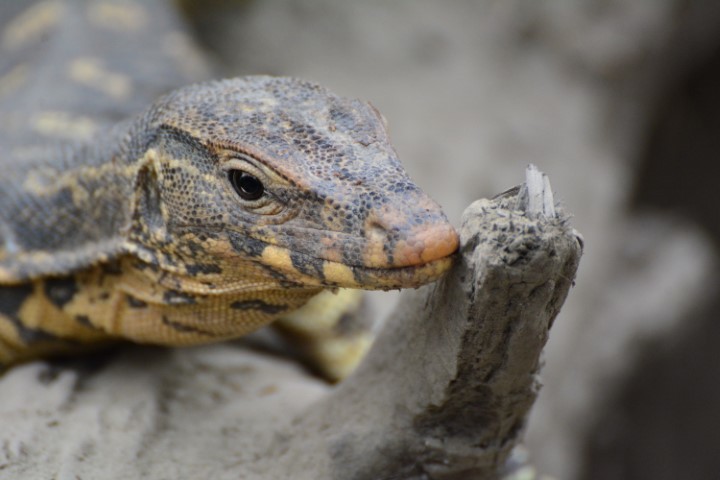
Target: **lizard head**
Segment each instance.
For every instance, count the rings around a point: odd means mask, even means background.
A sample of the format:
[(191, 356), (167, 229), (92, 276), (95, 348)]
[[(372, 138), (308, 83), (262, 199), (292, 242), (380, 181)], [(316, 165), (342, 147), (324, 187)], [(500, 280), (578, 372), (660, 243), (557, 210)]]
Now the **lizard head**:
[(438, 205), (414, 184), (400, 164), (386, 132), (385, 120), (370, 103), (340, 97), (315, 84), (291, 78), (247, 77), (191, 86), (172, 93), (155, 103), (148, 116), (153, 134), (144, 149), (146, 180), (137, 183), (143, 222), (155, 225), (162, 235), (137, 235), (136, 240), (150, 249), (160, 236), (166, 240), (165, 261), (210, 274), (233, 271), (285, 281), (289, 285), (378, 289), (414, 287), (436, 279), (449, 268), (459, 238)]

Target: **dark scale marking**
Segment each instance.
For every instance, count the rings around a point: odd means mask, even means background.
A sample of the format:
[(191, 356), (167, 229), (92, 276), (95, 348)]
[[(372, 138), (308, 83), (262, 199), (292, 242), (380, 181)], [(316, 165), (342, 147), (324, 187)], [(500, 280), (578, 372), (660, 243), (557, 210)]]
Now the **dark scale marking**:
[(76, 282), (73, 277), (61, 277), (59, 278), (49, 278), (44, 281), (44, 291), (48, 299), (57, 307), (61, 309), (72, 300), (79, 290)]
[(128, 295), (127, 298), (127, 302), (129, 306), (129, 307), (138, 309), (139, 308), (146, 308), (148, 304), (147, 303), (132, 296)]
[(207, 275), (212, 274), (222, 274), (222, 269), (219, 265), (213, 264), (205, 264), (197, 263), (195, 264), (190, 264), (186, 265), (186, 272), (192, 276), (194, 276), (201, 274)]
[[(64, 187), (46, 197), (36, 198), (37, 205), (35, 210), (29, 208), (8, 211), (14, 218), (14, 236), (23, 250), (31, 251), (35, 250), (46, 251), (63, 250), (84, 242), (83, 234), (85, 233), (80, 220), (85, 213), (83, 206), (77, 206), (73, 200), (73, 190), (68, 187)], [(55, 230), (53, 236), (37, 235), (46, 225), (47, 219), (46, 215), (37, 215), (36, 210), (45, 211), (50, 211), (64, 220), (53, 225)], [(11, 203), (1, 208), (11, 209), (16, 206)], [(3, 164), (3, 175), (7, 175), (5, 169), (10, 164)], [(11, 167), (9, 173), (13, 172)]]
[(267, 245), (266, 243), (251, 237), (243, 236), (232, 231), (228, 236), (231, 244), (236, 252), (251, 257), (260, 257), (262, 253)]
[(292, 251), (290, 255), (293, 267), (300, 272), (306, 275), (323, 280), (325, 279), (323, 268), (324, 261), (321, 259), (313, 257)]
[(163, 324), (179, 332), (186, 333), (197, 334), (209, 337), (215, 337), (216, 335), (211, 332), (192, 326), (187, 325), (177, 322), (170, 320), (166, 315), (162, 315), (161, 320)]
[(23, 324), (19, 316), (19, 311), (27, 298), (34, 293), (31, 283), (17, 286), (4, 286), (0, 287), (0, 313), (7, 317), (16, 329), (22, 342), (28, 345), (41, 342), (54, 341), (59, 339), (50, 333), (40, 329), (29, 327)]
[(195, 304), (197, 299), (193, 296), (180, 291), (172, 290), (167, 290), (163, 295), (163, 303), (170, 305), (182, 305)]
[(30, 283), (18, 286), (8, 286), (0, 287), (0, 313), (9, 317), (17, 317), (20, 309), (23, 303), (33, 292), (33, 287)]
[(394, 257), (393, 253), (395, 249), (398, 240), (398, 236), (392, 236), (383, 246), (383, 250), (389, 263), (392, 264), (394, 261)]
[[(168, 251), (164, 252), (162, 252), (162, 256), (164, 260), (164, 265), (169, 265), (175, 267), (179, 265), (180, 261), (180, 259), (175, 256), (174, 251), (172, 254)], [(170, 245), (170, 242), (168, 242), (168, 245)], [(163, 248), (167, 248), (165, 247), (160, 247)]]
[(352, 272), (355, 283), (356, 282), (359, 284), (365, 284), (368, 280), (368, 276), (364, 271), (362, 268), (357, 268), (353, 266), (349, 266)]
[(120, 263), (116, 261), (111, 262), (103, 263), (99, 266), (104, 274), (117, 276), (123, 273)]
[(304, 285), (300, 282), (291, 280), (287, 278), (286, 274), (279, 270), (268, 265), (264, 264), (257, 264), (272, 278), (274, 279), (281, 288), (294, 288), (301, 287)]
[(246, 300), (242, 301), (236, 301), (230, 304), (230, 308), (237, 310), (256, 310), (267, 314), (272, 315), (286, 311), (289, 307), (286, 305), (275, 305), (267, 303), (261, 300)]
[(343, 250), (342, 263), (349, 266), (355, 266), (362, 265), (363, 251), (359, 246), (349, 246)]
[[(188, 253), (195, 257), (199, 255), (204, 255), (207, 253), (205, 247), (201, 243), (194, 241), (186, 241), (188, 242), (180, 247), (183, 251), (183, 253)], [(202, 223), (199, 218), (196, 218), (196, 223)], [(198, 240), (200, 240), (201, 235), (198, 235)], [(208, 213), (207, 217), (210, 218), (210, 216)]]
[(77, 322), (81, 325), (87, 328), (94, 330), (101, 330), (100, 328), (93, 324), (90, 320), (89, 316), (85, 315), (75, 315), (74, 319)]
[(143, 261), (137, 261), (133, 263), (133, 267), (139, 271), (149, 270), (153, 272), (158, 272), (160, 269), (156, 255), (152, 253), (152, 259), (150, 263)]

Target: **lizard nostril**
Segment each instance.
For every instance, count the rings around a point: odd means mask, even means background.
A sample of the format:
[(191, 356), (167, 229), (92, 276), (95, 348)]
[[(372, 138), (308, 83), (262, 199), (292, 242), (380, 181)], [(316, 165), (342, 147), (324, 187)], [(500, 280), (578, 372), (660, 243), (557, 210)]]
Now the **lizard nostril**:
[(371, 218), (366, 224), (367, 234), (374, 237), (383, 236), (387, 235), (392, 228), (388, 223), (381, 220), (377, 218)]

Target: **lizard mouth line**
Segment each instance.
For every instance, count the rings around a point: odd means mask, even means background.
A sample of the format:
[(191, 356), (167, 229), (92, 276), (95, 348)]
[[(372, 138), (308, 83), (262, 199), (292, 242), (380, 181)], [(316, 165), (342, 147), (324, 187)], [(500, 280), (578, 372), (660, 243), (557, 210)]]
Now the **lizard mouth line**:
[(454, 256), (452, 256), (437, 259), (421, 264), (409, 266), (386, 268), (358, 267), (350, 267), (357, 277), (369, 279), (376, 284), (374, 288), (372, 284), (366, 284), (359, 285), (359, 288), (370, 289), (378, 288), (383, 289), (416, 288), (425, 284), (430, 283), (438, 279), (451, 268)]
[(292, 252), (288, 249), (269, 244), (263, 253), (263, 259), (270, 265), (293, 277), (301, 276), (304, 283), (316, 286), (354, 288), (372, 290), (376, 289), (381, 290), (407, 288), (415, 288), (436, 280), (442, 276), (452, 265), (454, 254), (413, 265), (391, 267), (376, 267), (360, 265), (350, 265), (309, 255), (301, 252)]

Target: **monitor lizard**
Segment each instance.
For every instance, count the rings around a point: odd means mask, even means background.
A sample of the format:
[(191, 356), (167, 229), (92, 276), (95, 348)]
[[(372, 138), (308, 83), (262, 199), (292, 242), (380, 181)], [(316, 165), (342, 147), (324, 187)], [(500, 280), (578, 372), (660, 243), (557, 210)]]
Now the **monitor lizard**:
[(6, 134), (0, 148), (0, 364), (7, 365), (55, 353), (80, 351), (85, 346), (121, 339), (161, 345), (191, 345), (239, 337), (294, 311), (321, 292), (340, 288), (387, 289), (415, 287), (435, 280), (449, 268), (459, 239), (439, 206), (410, 180), (389, 140), (384, 117), (368, 102), (341, 97), (314, 83), (287, 77), (254, 76), (195, 84), (164, 95), (134, 117), (94, 131), (92, 137), (70, 142), (39, 141), (17, 147)]

